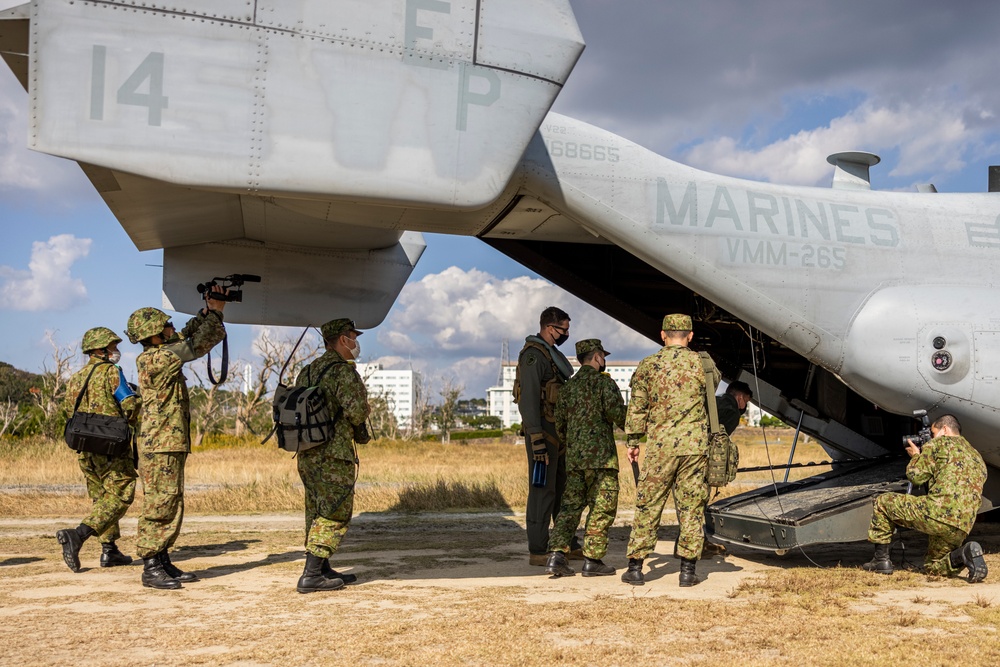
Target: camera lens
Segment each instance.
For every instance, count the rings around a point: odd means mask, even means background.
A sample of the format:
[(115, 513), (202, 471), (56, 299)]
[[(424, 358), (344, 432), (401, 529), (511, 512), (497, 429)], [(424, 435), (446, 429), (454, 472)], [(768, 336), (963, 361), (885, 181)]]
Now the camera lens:
[(944, 349), (946, 343), (945, 337), (938, 336), (933, 339), (933, 347), (938, 350)]

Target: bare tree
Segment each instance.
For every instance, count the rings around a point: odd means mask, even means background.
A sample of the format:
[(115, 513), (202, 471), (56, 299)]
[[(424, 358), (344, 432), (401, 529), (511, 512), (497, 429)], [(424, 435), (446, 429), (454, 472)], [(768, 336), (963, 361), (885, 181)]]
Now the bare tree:
[(4, 402), (0, 403), (0, 437), (9, 432), (13, 434), (19, 428), (28, 420), (28, 414), (21, 409), (18, 403), (9, 398)]
[(418, 437), (425, 433), (430, 425), (432, 408), (429, 401), (430, 391), (427, 381), (422, 373), (414, 371), (413, 375), (414, 399), (411, 419), (407, 432), (407, 438), (413, 438)]
[[(251, 387), (244, 388), (236, 397), (236, 434), (241, 435), (246, 431), (260, 435), (253, 427), (254, 417), (262, 410), (269, 410), (271, 393), (279, 382), (292, 383), (308, 360), (316, 354), (317, 346), (312, 339), (304, 339), (300, 345), (296, 347), (297, 336), (274, 337), (266, 328), (254, 343), (254, 351), (257, 355)], [(277, 377), (284, 367), (284, 377)]]
[(233, 414), (232, 393), (224, 390), (235, 383), (236, 379), (232, 374), (225, 381), (219, 384), (204, 383), (200, 373), (195, 368), (188, 366), (198, 383), (190, 389), (191, 401), (192, 446), (199, 446), (207, 433), (218, 432), (227, 419)]
[(76, 362), (77, 353), (75, 345), (62, 346), (57, 342), (54, 331), (47, 331), (45, 336), (52, 349), (50, 356), (43, 364), (43, 371), (40, 382), (41, 386), (32, 388), (30, 392), (40, 411), (40, 431), (51, 437), (57, 436), (62, 427), (63, 416), (61, 409), (65, 395), (66, 385), (71, 375), (71, 371)]
[(456, 383), (455, 378), (442, 378), (442, 387), (438, 394), (443, 398), (434, 418), (442, 433), (442, 442), (450, 442), (450, 431), (455, 427), (457, 419), (456, 413), (459, 398), (464, 390), (464, 386)]

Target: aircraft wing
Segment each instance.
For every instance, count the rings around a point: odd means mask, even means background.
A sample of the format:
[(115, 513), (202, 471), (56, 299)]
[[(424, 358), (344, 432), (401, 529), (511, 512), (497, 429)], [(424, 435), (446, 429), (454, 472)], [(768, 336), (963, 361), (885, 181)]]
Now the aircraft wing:
[(30, 94), (30, 148), (78, 161), (139, 250), (164, 248), (164, 303), (190, 313), (201, 303), (192, 286), (214, 275), (239, 272), (263, 275), (260, 297), (233, 310), (231, 321), (303, 325), (332, 312), (348, 315), (367, 328), (382, 321), (423, 250), (422, 235), (408, 230), (434, 227), (435, 209), (475, 210), (474, 219), (486, 217), (507, 187), (526, 147), (584, 46), (566, 0), (509, 0), (505, 3), (428, 0), (279, 0), (146, 3), (140, 12), (132, 0), (91, 3), (48, 0), (15, 7), (0, 16), (0, 53)]

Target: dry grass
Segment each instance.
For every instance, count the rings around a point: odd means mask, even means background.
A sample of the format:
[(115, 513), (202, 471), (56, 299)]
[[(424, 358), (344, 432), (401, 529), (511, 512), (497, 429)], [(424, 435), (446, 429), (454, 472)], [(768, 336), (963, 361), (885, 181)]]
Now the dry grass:
[[(923, 577), (901, 573), (888, 577), (847, 569), (781, 569), (757, 578), (732, 600), (676, 597), (677, 589), (662, 582), (634, 590), (612, 579), (555, 581), (532, 575), (521, 554), (504, 548), (524, 538), (499, 518), (463, 524), (423, 520), (418, 526), (405, 517), (392, 522), (360, 523), (351, 530), (334, 564), (360, 572), (361, 584), (333, 594), (296, 595), (293, 585), (302, 567), (301, 534), (287, 531), (232, 532), (187, 526), (175, 561), (199, 572), (204, 579), (177, 592), (155, 592), (138, 586), (138, 568), (70, 574), (59, 560), (52, 538), (3, 539), (0, 548), (9, 567), (0, 567), (0, 614), (6, 631), (1, 664), (285, 665), (289, 664), (472, 665), (702, 665), (715, 667), (773, 665), (995, 664), (1000, 658), (1000, 610), (970, 602), (943, 615), (933, 613), (944, 604), (916, 609), (875, 600), (875, 596), (924, 584)], [(479, 580), (468, 578), (465, 563), (495, 561)], [(561, 591), (576, 591), (572, 599), (561, 598)]]
[[(376, 441), (359, 448), (360, 465), (355, 511), (388, 511), (515, 510), (524, 508), (527, 496), (527, 468), (522, 444), (479, 444), (391, 441)], [(186, 472), (186, 512), (207, 514), (302, 511), (302, 493), (294, 459), (274, 446), (225, 436), (209, 439), (189, 457)], [(0, 503), (0, 516), (19, 516), (29, 512), (43, 517), (85, 514), (88, 504), (75, 454), (59, 442), (37, 438), (23, 440), (0, 440)], [(768, 460), (783, 464), (787, 459), (792, 434), (791, 430), (768, 430), (767, 448), (760, 430), (740, 429), (734, 435), (741, 448), (741, 467), (767, 465)], [(635, 497), (634, 479), (623, 446), (619, 445), (620, 473), (620, 509), (632, 509)], [(768, 472), (742, 473), (734, 483), (721, 490), (719, 497), (733, 495), (771, 482)], [(795, 460), (825, 460), (825, 453), (816, 443), (800, 443)], [(793, 470), (792, 480), (829, 469), (825, 467)], [(134, 503), (132, 513), (138, 510), (139, 502)], [(140, 483), (136, 499), (142, 498)], [(779, 481), (783, 471), (774, 471)]]

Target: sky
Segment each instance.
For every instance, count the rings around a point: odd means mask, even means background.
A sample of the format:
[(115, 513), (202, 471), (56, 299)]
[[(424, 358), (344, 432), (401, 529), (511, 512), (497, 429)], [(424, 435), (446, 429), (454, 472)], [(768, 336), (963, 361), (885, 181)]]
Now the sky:
[[(926, 0), (780, 0), (646, 1), (570, 0), (587, 46), (552, 110), (603, 127), (678, 162), (730, 176), (797, 185), (829, 186), (833, 172), (825, 156), (845, 149), (878, 153), (883, 162), (872, 169), (872, 189), (911, 191), (919, 184), (932, 183), (942, 192), (983, 192), (987, 186), (987, 165), (1000, 162), (1000, 91), (994, 65), (1000, 53), (1000, 3), (981, 1), (950, 3)], [(76, 346), (85, 330), (96, 325), (122, 331), (129, 313), (143, 305), (160, 306), (160, 251), (138, 252), (76, 163), (27, 150), (27, 95), (6, 67), (0, 66), (0, 360), (37, 373), (50, 363), (51, 343)], [(447, 379), (465, 387), (464, 397), (482, 397), (498, 377), (503, 338), (509, 339), (510, 356), (515, 358), (525, 335), (537, 332), (537, 314), (547, 305), (559, 305), (573, 317), (567, 355), (578, 338), (601, 338), (615, 361), (636, 361), (656, 350), (656, 345), (473, 238), (425, 234), (428, 247), (385, 321), (362, 337), (362, 360), (398, 367), (409, 365), (434, 381)], [(249, 359), (263, 328), (237, 324), (229, 327), (232, 358)], [(122, 366), (129, 372), (139, 348), (124, 342)], [(20, 2), (0, 0), (0, 11)]]

